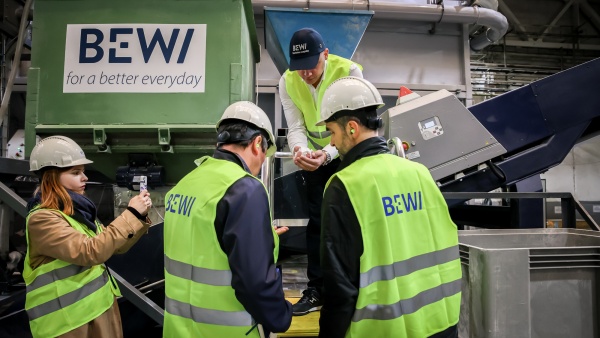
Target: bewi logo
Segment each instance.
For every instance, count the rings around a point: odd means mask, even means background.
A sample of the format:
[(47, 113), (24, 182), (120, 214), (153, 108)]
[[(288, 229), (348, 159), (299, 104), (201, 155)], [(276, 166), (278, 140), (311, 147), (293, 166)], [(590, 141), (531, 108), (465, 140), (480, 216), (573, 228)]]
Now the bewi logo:
[(292, 51), (294, 52), (298, 52), (301, 51), (306, 50), (307, 46), (307, 43), (302, 43), (304, 44), (293, 45)]

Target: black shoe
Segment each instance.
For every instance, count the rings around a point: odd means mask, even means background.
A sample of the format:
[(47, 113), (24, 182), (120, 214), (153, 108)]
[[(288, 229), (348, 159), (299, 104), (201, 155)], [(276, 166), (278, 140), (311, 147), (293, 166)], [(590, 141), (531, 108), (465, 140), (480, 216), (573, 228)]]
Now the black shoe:
[(316, 311), (320, 309), (322, 305), (322, 301), (320, 298), (319, 292), (314, 288), (309, 288), (303, 291), (303, 295), (297, 303), (293, 305), (293, 315), (298, 316), (305, 315), (311, 312)]

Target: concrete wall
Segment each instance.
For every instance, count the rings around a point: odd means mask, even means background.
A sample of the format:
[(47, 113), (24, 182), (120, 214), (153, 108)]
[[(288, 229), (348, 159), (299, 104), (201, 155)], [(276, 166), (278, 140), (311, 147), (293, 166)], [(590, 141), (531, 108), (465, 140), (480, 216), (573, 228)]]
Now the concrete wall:
[(571, 192), (578, 199), (582, 201), (600, 201), (600, 137), (593, 138), (576, 145), (561, 164), (549, 170), (544, 174), (540, 176), (546, 180), (546, 190), (550, 192)]

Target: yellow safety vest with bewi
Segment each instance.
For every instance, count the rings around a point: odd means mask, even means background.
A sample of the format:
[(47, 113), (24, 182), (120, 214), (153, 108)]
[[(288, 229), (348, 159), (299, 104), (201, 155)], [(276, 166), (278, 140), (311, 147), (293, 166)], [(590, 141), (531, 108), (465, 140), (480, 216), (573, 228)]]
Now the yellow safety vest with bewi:
[(461, 269), (458, 251), (458, 237), (456, 225), (452, 222), (444, 199), (429, 172), (423, 165), (389, 154), (381, 154), (363, 158), (358, 160), (334, 175), (344, 184), (360, 224), (364, 248), (360, 261), (360, 286), (355, 312), (345, 337), (428, 337), (458, 323), (460, 307), (461, 287)]
[[(112, 306), (115, 296), (121, 296), (120, 292), (115, 282), (107, 271), (105, 265), (81, 266), (69, 263), (58, 259), (33, 269), (30, 264), (29, 249), (25, 259), (23, 276), (26, 284), (26, 299), (25, 308), (29, 318), (30, 327), (33, 337), (56, 337), (79, 327), (98, 317)], [(102, 225), (97, 222), (97, 234), (87, 227), (59, 210), (45, 209), (59, 212), (74, 229), (90, 237), (94, 237), (103, 230)], [(42, 209), (34, 208), (27, 217), (27, 222), (33, 213)], [(27, 242), (29, 248), (29, 234), (26, 230)]]
[[(232, 274), (226, 253), (220, 247), (214, 225), (218, 203), (233, 184), (240, 179), (246, 176), (257, 179), (235, 163), (210, 157), (204, 157), (196, 161), (198, 167), (182, 179), (165, 197), (164, 247), (165, 251), (165, 307), (163, 337), (259, 337), (258, 329), (254, 327), (254, 320), (237, 299), (231, 284)], [(273, 254), (276, 263), (278, 257), (279, 243), (278, 237), (272, 228), (275, 245)], [(248, 220), (248, 226), (253, 226), (252, 220)]]
[[(326, 126), (315, 126), (316, 123), (321, 120), (320, 112), (320, 108), (324, 93), (328, 86), (334, 81), (340, 78), (348, 76), (350, 72), (350, 66), (355, 63), (349, 60), (329, 53), (327, 63), (327, 68), (319, 88), (318, 99), (316, 104), (306, 82), (300, 77), (296, 71), (287, 70), (285, 74), (285, 80), (286, 90), (291, 99), (302, 113), (307, 131), (308, 147), (314, 150), (319, 150), (330, 143), (330, 132), (326, 130)], [(362, 66), (356, 63), (356, 65), (362, 70)]]

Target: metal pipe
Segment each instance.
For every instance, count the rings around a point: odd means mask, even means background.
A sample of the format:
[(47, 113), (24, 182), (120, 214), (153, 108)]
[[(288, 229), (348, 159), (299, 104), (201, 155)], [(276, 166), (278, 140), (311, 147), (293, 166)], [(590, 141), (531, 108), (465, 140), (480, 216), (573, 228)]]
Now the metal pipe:
[(291, 158), (293, 157), (293, 153), (291, 152), (275, 152), (274, 155), (275, 158)]
[[(437, 23), (466, 24), (475, 24), (488, 27), (485, 32), (471, 39), (470, 46), (475, 51), (480, 50), (504, 36), (508, 29), (508, 21), (502, 14), (494, 10), (477, 7), (461, 6), (447, 6), (435, 5), (401, 3), (391, 0), (310, 0), (310, 9), (333, 9), (356, 10), (374, 10), (376, 18), (393, 19), (403, 21), (432, 22)], [(261, 12), (265, 6), (270, 7), (307, 8), (307, 2), (303, 0), (252, 0), (254, 11)]]
[(274, 169), (274, 162), (275, 156), (271, 156), (266, 158), (262, 165), (261, 170), (261, 179), (267, 191), (268, 195), (270, 208), (271, 218), (273, 221), (274, 213), (274, 207), (273, 209), (274, 203), (273, 193), (274, 179), (273, 175)]
[(387, 141), (388, 147), (389, 147), (391, 152), (396, 155), (403, 158), (406, 158), (403, 145), (399, 137), (393, 137)]
[(139, 291), (143, 293), (144, 292), (147, 290), (150, 290), (165, 286), (164, 285), (165, 281), (166, 280), (162, 279), (157, 281), (143, 286), (138, 288)]
[(274, 196), (273, 192), (274, 180), (274, 163), (276, 158), (293, 158), (293, 152), (275, 152), (272, 157), (267, 157), (263, 163), (261, 170), (261, 179), (268, 193), (270, 206), (271, 206), (271, 215), (272, 221), (274, 216)]

